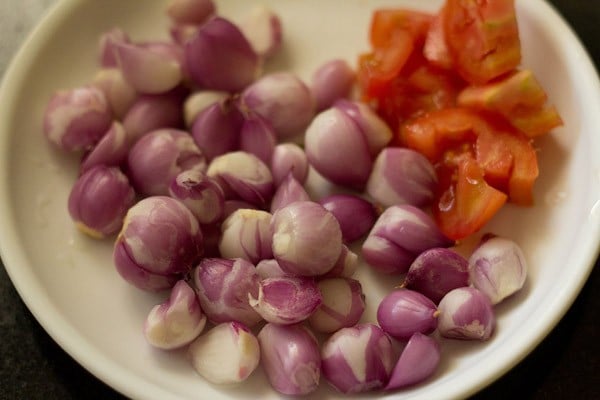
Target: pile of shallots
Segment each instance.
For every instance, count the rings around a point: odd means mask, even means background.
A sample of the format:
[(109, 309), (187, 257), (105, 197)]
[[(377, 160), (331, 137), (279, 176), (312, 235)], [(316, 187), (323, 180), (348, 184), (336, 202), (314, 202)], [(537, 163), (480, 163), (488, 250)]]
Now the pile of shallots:
[[(79, 176), (69, 196), (68, 211), (80, 230), (98, 239), (116, 236), (113, 261), (120, 276), (140, 290), (170, 292), (170, 298), (150, 311), (143, 330), (149, 344), (167, 350), (187, 346), (196, 372), (212, 383), (229, 384), (243, 381), (261, 364), (272, 387), (282, 394), (305, 395), (317, 389), (321, 377), (343, 394), (379, 389), (393, 390), (421, 382), (433, 374), (441, 356), (437, 337), (482, 340), (490, 338), (496, 325), (492, 306), (521, 288), (527, 275), (523, 254), (515, 242), (487, 235), (468, 260), (449, 248), (455, 244), (442, 235), (424, 208), (432, 199), (437, 177), (433, 167), (422, 154), (403, 148), (388, 147), (393, 132), (367, 105), (350, 99), (355, 71), (344, 60), (332, 60), (318, 67), (308, 85), (292, 72), (261, 73), (263, 67), (283, 45), (281, 20), (272, 10), (259, 6), (235, 23), (217, 14), (212, 0), (171, 0), (166, 10), (171, 22), (170, 40), (135, 41), (117, 27), (100, 38), (100, 70), (88, 85), (56, 92), (45, 109), (44, 132), (48, 140), (63, 151), (83, 153)], [(404, 276), (404, 282), (377, 306), (377, 321), (364, 322), (365, 296), (360, 282), (352, 278), (362, 259), (377, 272)], [(317, 198), (305, 187), (310, 172), (321, 176), (339, 190)], [(348, 247), (362, 240), (360, 255)]]

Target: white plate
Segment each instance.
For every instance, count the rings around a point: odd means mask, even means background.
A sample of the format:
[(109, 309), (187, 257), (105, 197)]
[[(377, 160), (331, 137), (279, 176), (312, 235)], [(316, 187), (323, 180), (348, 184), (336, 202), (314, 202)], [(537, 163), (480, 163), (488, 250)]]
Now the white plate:
[[(97, 242), (76, 233), (66, 211), (66, 199), (76, 175), (77, 159), (54, 151), (41, 135), (42, 112), (49, 97), (56, 89), (76, 86), (88, 81), (96, 67), (96, 43), (100, 33), (119, 25), (135, 39), (165, 38), (167, 21), (163, 14), (164, 0), (106, 0), (100, 1), (66, 0), (59, 3), (30, 37), (7, 71), (0, 95), (0, 243), (7, 270), (23, 300), (50, 335), (82, 365), (111, 386), (130, 397), (153, 399), (190, 398), (279, 398), (267, 385), (262, 371), (255, 372), (248, 383), (234, 389), (211, 386), (195, 374), (182, 352), (166, 353), (153, 350), (145, 343), (140, 330), (147, 311), (162, 297), (141, 292), (128, 285), (116, 274), (111, 261), (111, 241)], [(522, 245), (530, 264), (530, 275), (525, 289), (498, 308), (498, 326), (494, 336), (488, 343), (442, 342), (443, 361), (435, 377), (423, 385), (387, 396), (404, 396), (417, 399), (454, 398), (470, 395), (504, 374), (535, 347), (563, 316), (583, 285), (597, 256), (600, 230), (600, 141), (600, 86), (590, 60), (570, 29), (549, 5), (540, 0), (517, 1), (525, 65), (533, 69), (562, 114), (566, 126), (538, 141), (541, 175), (535, 189), (537, 204), (534, 208), (505, 207), (487, 229), (514, 239)], [(367, 27), (372, 9), (383, 5), (437, 10), (442, 1), (376, 0), (265, 0), (282, 16), (285, 33), (285, 50), (276, 63), (277, 68), (293, 69), (305, 79), (322, 62), (334, 57), (344, 57), (354, 64), (357, 54), (367, 48)], [(392, 287), (388, 281), (362, 266), (359, 276), (366, 288), (369, 310), (364, 318), (372, 320), (378, 300)], [(226, 0), (219, 3), (221, 14), (233, 18), (255, 3), (245, 0)], [(325, 384), (312, 398), (338, 398)]]

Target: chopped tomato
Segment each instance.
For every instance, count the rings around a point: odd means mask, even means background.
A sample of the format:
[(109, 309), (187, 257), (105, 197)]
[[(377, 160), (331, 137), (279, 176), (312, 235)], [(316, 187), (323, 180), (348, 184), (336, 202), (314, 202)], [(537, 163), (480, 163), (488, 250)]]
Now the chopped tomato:
[(431, 64), (444, 69), (451, 69), (453, 66), (453, 62), (446, 42), (444, 28), (444, 12), (445, 6), (435, 16), (426, 35), (423, 51), (424, 56)]
[(531, 109), (522, 110), (524, 109), (517, 110), (512, 114), (509, 119), (512, 125), (531, 138), (534, 138), (545, 134), (549, 132), (553, 129), (563, 125), (563, 122), (557, 110), (554, 106), (545, 106), (538, 109), (530, 110)]
[(486, 181), (495, 187), (507, 193), (511, 202), (520, 205), (529, 206), (533, 204), (533, 186), (539, 174), (537, 156), (529, 138), (501, 121), (488, 119), (488, 127), (480, 132), (476, 140), (475, 151), (477, 161), (484, 171)]
[(496, 112), (505, 118), (510, 124), (524, 133), (527, 137), (535, 137), (546, 133), (558, 126), (562, 125), (562, 121), (555, 108), (546, 106), (547, 94), (537, 80), (531, 70), (520, 70), (502, 79), (480, 86), (470, 86), (464, 89), (458, 96), (457, 101), (459, 105), (486, 111)]
[(460, 75), (469, 82), (475, 84), (482, 84), (511, 71), (519, 65), (521, 58), (520, 43), (515, 9), (513, 0), (447, 0), (444, 13), (444, 31), (447, 45), (455, 67)]
[(373, 48), (386, 47), (392, 42), (396, 40), (394, 36), (397, 32), (403, 32), (408, 34), (414, 39), (420, 40), (424, 38), (433, 18), (431, 14), (405, 9), (381, 9), (374, 12), (371, 23), (370, 34), (370, 41)]
[(511, 202), (522, 205), (531, 205), (533, 201), (532, 191), (534, 183), (539, 173), (536, 154), (529, 138), (502, 121), (467, 108), (448, 108), (428, 113), (403, 125), (400, 134), (402, 144), (423, 154), (433, 163), (447, 163), (448, 154), (460, 153), (468, 150), (482, 168), (486, 182), (495, 188), (508, 194)]
[(507, 199), (506, 194), (488, 185), (484, 178), (484, 172), (477, 162), (467, 152), (456, 158), (457, 167), (443, 165), (437, 169), (440, 182), (439, 191), (432, 210), (434, 218), (440, 229), (445, 235), (454, 240), (462, 239), (480, 230), (497, 212), (505, 203)]
[(562, 124), (556, 108), (546, 105), (547, 95), (530, 70), (517, 71), (521, 56), (514, 0), (447, 0), (436, 16), (409, 10), (380, 10), (374, 13), (370, 31), (372, 51), (360, 57), (358, 79), (363, 98), (388, 123), (397, 136), (391, 144), (411, 148), (426, 156), (435, 166), (438, 176), (438, 185), (433, 213), (441, 230), (452, 239), (461, 239), (479, 230), (508, 201), (521, 205), (533, 205), (533, 186), (539, 174), (537, 158), (532, 139)]
[[(377, 96), (363, 97), (368, 101), (372, 103), (378, 113), (391, 127), (395, 131), (399, 130), (400, 125), (406, 121), (432, 111), (455, 106), (458, 93), (464, 88), (464, 82), (451, 71), (442, 70), (428, 63), (420, 52), (414, 51), (399, 75), (388, 84), (386, 89), (380, 91)], [(397, 140), (394, 144), (401, 144)]]
[(363, 96), (367, 98), (374, 98), (379, 97), (394, 78), (399, 74), (413, 50), (413, 40), (411, 36), (402, 32), (397, 32), (394, 36), (393, 45), (375, 48), (373, 52), (364, 54), (359, 57), (359, 65), (357, 77), (358, 82), (363, 92)]
[(477, 113), (471, 110), (463, 108), (446, 108), (428, 113), (403, 125), (400, 132), (400, 139), (402, 144), (421, 153), (434, 163), (441, 160), (445, 152), (465, 142), (474, 143), (483, 123)]

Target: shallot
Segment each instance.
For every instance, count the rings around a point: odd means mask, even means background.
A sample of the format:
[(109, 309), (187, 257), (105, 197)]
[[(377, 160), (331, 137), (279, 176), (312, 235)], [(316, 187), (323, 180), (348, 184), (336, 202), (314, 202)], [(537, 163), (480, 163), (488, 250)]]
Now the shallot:
[(234, 321), (219, 324), (192, 342), (188, 349), (193, 366), (200, 376), (215, 384), (237, 384), (247, 379), (258, 366), (260, 359), (260, 348), (257, 337), (243, 324)]
[(524, 254), (519, 246), (513, 241), (505, 238), (497, 237), (486, 238), (472, 254), (469, 260), (469, 274), (471, 284), (487, 296), (493, 304), (497, 304), (507, 297), (517, 292), (523, 287), (527, 274), (527, 265)]
[(148, 315), (144, 324), (144, 334), (148, 342), (155, 347), (168, 350), (182, 347), (188, 344), (198, 337), (205, 327), (206, 317), (201, 309), (194, 291), (184, 280), (180, 280), (173, 287), (169, 299), (163, 303), (153, 307)]
[(300, 324), (290, 325), (282, 325), (267, 323), (261, 330), (258, 335), (261, 351), (261, 362), (271, 386), (280, 393), (288, 395), (306, 395), (316, 390), (319, 384), (321, 373), (321, 356), (318, 341), (309, 329)]
[(135, 193), (127, 178), (118, 168), (98, 165), (92, 168), (81, 175), (72, 187), (68, 200), (68, 210), (71, 217), (81, 231), (93, 237), (101, 238), (118, 232), (123, 224), (123, 220), (128, 210), (135, 202)]

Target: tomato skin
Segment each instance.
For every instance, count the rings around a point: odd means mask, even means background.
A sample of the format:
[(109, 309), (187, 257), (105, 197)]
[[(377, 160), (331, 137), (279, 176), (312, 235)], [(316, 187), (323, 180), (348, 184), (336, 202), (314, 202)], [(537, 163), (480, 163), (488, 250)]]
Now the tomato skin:
[(421, 153), (435, 165), (439, 183), (432, 212), (438, 225), (444, 234), (457, 241), (480, 230), (507, 201), (528, 206), (533, 204), (533, 186), (539, 174), (537, 158), (532, 139), (563, 123), (555, 108), (546, 105), (547, 95), (531, 71), (515, 69), (522, 60), (514, 0), (446, 0), (444, 5), (435, 16), (407, 10), (379, 10), (374, 14), (370, 30), (371, 53), (361, 56), (358, 75), (364, 101), (368, 102), (397, 134), (391, 145), (408, 147)]
[(422, 40), (425, 36), (433, 19), (432, 15), (427, 13), (405, 9), (379, 9), (374, 12), (372, 18), (369, 36), (371, 44), (373, 48), (384, 47), (388, 47), (390, 43), (394, 41), (394, 36), (398, 31), (406, 33), (415, 40)]
[(431, 64), (443, 69), (451, 69), (453, 66), (453, 60), (446, 42), (444, 25), (445, 11), (445, 6), (437, 13), (434, 18), (427, 33), (423, 49), (423, 54), (425, 57)]
[(483, 170), (469, 154), (465, 153), (455, 159), (457, 167), (442, 164), (438, 169), (438, 175), (440, 179), (440, 189), (437, 195), (432, 211), (435, 221), (444, 235), (454, 240), (459, 240), (477, 232), (494, 216), (507, 201), (507, 195), (487, 184), (483, 176)]
[(471, 110), (464, 108), (446, 108), (430, 112), (403, 125), (400, 134), (402, 144), (423, 154), (433, 163), (440, 161), (446, 151), (465, 142), (472, 143), (476, 140), (478, 133), (482, 128), (483, 123), (477, 113)]
[(533, 186), (539, 174), (536, 152), (531, 144), (531, 140), (508, 124), (492, 115), (481, 113), (471, 109), (456, 107), (430, 112), (403, 125), (400, 133), (402, 144), (425, 155), (432, 163), (452, 164), (447, 159), (457, 153), (469, 153), (482, 169), (486, 183), (507, 194), (511, 202), (521, 205), (533, 205)]
[(521, 70), (503, 78), (484, 85), (467, 87), (458, 95), (457, 100), (458, 105), (475, 109), (497, 113), (507, 120), (512, 126), (518, 129), (528, 137), (533, 138), (544, 134), (556, 127), (562, 125), (562, 121), (556, 109), (551, 106), (546, 106), (547, 95), (531, 70)]
[(514, 0), (447, 0), (444, 13), (444, 28), (446, 43), (453, 60), (455, 68), (464, 79), (473, 84), (483, 84), (514, 69), (521, 63), (521, 52)]
[(359, 56), (357, 80), (363, 94), (363, 97), (367, 99), (380, 97), (386, 90), (390, 83), (400, 72), (406, 63), (410, 55), (413, 51), (413, 40), (411, 36), (402, 32), (397, 32), (394, 36), (393, 44), (376, 48), (371, 52)]

